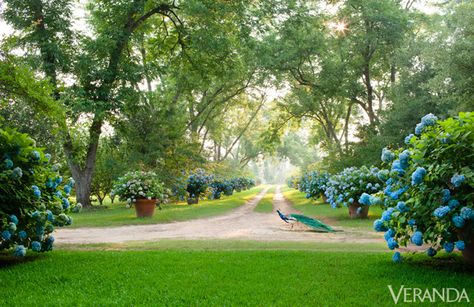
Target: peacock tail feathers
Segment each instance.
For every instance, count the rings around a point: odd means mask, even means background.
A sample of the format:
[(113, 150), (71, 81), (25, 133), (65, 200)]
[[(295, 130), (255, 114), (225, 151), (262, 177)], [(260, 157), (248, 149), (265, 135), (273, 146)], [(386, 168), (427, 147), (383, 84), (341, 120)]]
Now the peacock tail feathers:
[(331, 227), (316, 219), (302, 215), (298, 214), (289, 214), (288, 216), (293, 218), (297, 221), (302, 223), (316, 230), (327, 232), (334, 232), (335, 230)]

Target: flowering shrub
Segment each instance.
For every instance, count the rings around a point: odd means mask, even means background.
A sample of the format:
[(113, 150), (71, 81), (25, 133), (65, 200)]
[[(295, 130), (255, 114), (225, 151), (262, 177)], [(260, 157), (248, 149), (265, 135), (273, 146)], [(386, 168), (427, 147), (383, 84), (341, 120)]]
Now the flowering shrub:
[(246, 190), (254, 186), (255, 186), (255, 182), (253, 179), (242, 177), (237, 177), (239, 178), (235, 178), (231, 179), (233, 187), (236, 192), (239, 192), (243, 190)]
[(113, 193), (118, 196), (121, 201), (126, 201), (128, 205), (135, 203), (137, 199), (157, 199), (159, 203), (165, 203), (167, 200), (167, 192), (166, 192), (163, 184), (156, 173), (151, 172), (134, 171), (136, 172), (130, 172), (119, 178), (114, 186)]
[(65, 181), (49, 162), (52, 156), (43, 153), (42, 149), (35, 147), (34, 141), (25, 134), (19, 133), (13, 130), (0, 130), (0, 156), (2, 160), (0, 166), (0, 250), (13, 249), (14, 256), (24, 256), (28, 248), (36, 252), (50, 251), (53, 247), (54, 238), (52, 234), (55, 228), (72, 224), (72, 219), (66, 214), (72, 208), (68, 198), (74, 185), (74, 180), (71, 178)]
[(189, 194), (189, 197), (197, 203), (199, 198), (203, 194), (205, 194), (208, 187), (213, 177), (207, 174), (204, 170), (198, 169), (190, 175), (187, 179), (186, 183), (187, 185), (186, 190)]
[[(327, 187), (325, 193), (329, 202), (333, 208), (353, 205), (360, 206), (381, 205), (381, 200), (377, 197), (371, 197), (369, 194), (373, 193), (379, 190), (383, 181), (377, 176), (380, 171), (376, 168), (368, 168), (364, 166), (359, 168), (353, 167), (344, 169), (343, 171), (335, 175), (331, 176), (326, 185)], [(356, 209), (358, 210), (357, 214), (359, 214), (361, 209)]]
[(311, 171), (313, 172), (306, 173), (300, 178), (299, 183), (298, 189), (302, 192), (306, 193), (306, 198), (317, 199), (323, 195), (326, 190), (326, 186), (329, 180), (329, 174), (325, 172)]
[[(226, 182), (220, 179), (215, 179), (209, 184), (211, 192), (209, 196), (211, 200), (212, 199), (220, 199), (221, 195), (228, 189), (227, 184)], [(233, 191), (233, 187), (232, 185), (232, 189)]]
[[(405, 140), (408, 149), (401, 149), (393, 153), (393, 158), (384, 160), (387, 169), (382, 171), (385, 182), (383, 193), (377, 195), (383, 199), (387, 208), (380, 220), (375, 221), (374, 228), (378, 231), (385, 231), (385, 236), (389, 249), (395, 249), (401, 245), (405, 246), (410, 243), (419, 246), (426, 244), (431, 245), (426, 254), (433, 257), (441, 248), (450, 253), (456, 248), (462, 250), (473, 244), (474, 222), (474, 212), (473, 208), (474, 200), (474, 155), (473, 151), (474, 137), (474, 113), (460, 113), (457, 118), (450, 118), (439, 122), (433, 114), (426, 115), (416, 127), (414, 135), (409, 135)], [(394, 261), (400, 261), (400, 255), (396, 254)]]

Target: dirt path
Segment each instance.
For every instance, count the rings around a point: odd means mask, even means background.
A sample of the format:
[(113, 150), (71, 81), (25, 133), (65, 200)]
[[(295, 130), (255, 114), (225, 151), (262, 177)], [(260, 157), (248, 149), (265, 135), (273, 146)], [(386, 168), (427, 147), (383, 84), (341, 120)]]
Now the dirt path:
[[(275, 212), (269, 213), (259, 213), (253, 211), (258, 202), (263, 198), (267, 191), (266, 189), (250, 201), (229, 213), (215, 217), (163, 224), (124, 226), (118, 227), (96, 228), (61, 229), (56, 232), (55, 236), (58, 243), (72, 243), (76, 244), (97, 243), (120, 243), (130, 241), (154, 241), (162, 239), (233, 239), (267, 241), (303, 241), (326, 242), (382, 242), (383, 239), (373, 236), (361, 237), (359, 233), (347, 232), (343, 231), (329, 234), (306, 231), (290, 230), (290, 226), (282, 221)], [(284, 198), (277, 186), (273, 201), (274, 210), (279, 209), (285, 213), (298, 213)]]

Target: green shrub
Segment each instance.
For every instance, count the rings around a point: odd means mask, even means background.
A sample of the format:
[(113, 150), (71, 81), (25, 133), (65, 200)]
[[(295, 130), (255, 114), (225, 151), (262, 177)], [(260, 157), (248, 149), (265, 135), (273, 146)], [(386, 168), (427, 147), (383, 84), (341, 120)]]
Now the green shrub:
[(14, 256), (24, 256), (27, 248), (37, 252), (50, 251), (53, 246), (54, 238), (52, 234), (55, 227), (60, 226), (70, 225), (73, 221), (67, 214), (72, 207), (68, 199), (75, 181), (71, 178), (65, 183), (55, 167), (49, 164), (50, 155), (43, 153), (42, 149), (35, 147), (35, 142), (28, 135), (19, 133), (14, 130), (0, 130), (0, 153), (2, 161), (0, 167), (0, 225), (1, 229), (0, 250), (10, 249), (14, 248)]

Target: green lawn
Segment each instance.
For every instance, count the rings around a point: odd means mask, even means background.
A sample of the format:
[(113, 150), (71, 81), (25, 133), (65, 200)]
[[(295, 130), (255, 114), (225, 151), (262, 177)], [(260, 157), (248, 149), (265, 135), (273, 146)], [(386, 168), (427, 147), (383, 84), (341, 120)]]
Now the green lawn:
[[(428, 288), (466, 288), (471, 300), (474, 299), (474, 273), (463, 266), (458, 255), (436, 257), (436, 266), (425, 255), (413, 256), (401, 264), (392, 263), (390, 259), (391, 253), (380, 252), (374, 253), (363, 252), (360, 247), (353, 246), (353, 251), (347, 250), (347, 244), (332, 244), (344, 248), (345, 252), (317, 250), (223, 250), (217, 247), (225, 247), (227, 243), (216, 243), (216, 248), (203, 247), (199, 242), (192, 248), (183, 248), (184, 244), (172, 249), (173, 243), (161, 250), (128, 250), (114, 251), (94, 250), (90, 251), (60, 250), (34, 257), (30, 256), (19, 263), (11, 258), (0, 258), (0, 282), (2, 286), (0, 305), (20, 306), (51, 306), (87, 305), (100, 306), (118, 305), (229, 306), (253, 305), (264, 306), (272, 305), (287, 306), (368, 306), (392, 306), (393, 302), (387, 285)], [(248, 244), (252, 247), (258, 247), (259, 243), (235, 243), (228, 243), (238, 248)], [(287, 243), (275, 243), (284, 248)]]
[(263, 199), (258, 203), (254, 210), (255, 212), (266, 213), (271, 213), (273, 210), (273, 203), (274, 191), (275, 187), (271, 187), (267, 192)]
[(264, 186), (259, 186), (249, 190), (237, 193), (231, 196), (223, 198), (219, 200), (207, 200), (201, 201), (196, 205), (188, 205), (185, 203), (172, 203), (163, 205), (163, 210), (156, 210), (154, 216), (150, 218), (136, 218), (134, 208), (126, 208), (124, 203), (116, 203), (103, 208), (84, 210), (81, 213), (71, 214), (73, 218), (73, 223), (71, 227), (101, 227), (126, 225), (163, 223), (175, 221), (179, 221), (197, 218), (213, 216), (225, 213), (243, 204), (254, 197), (266, 187)]
[(357, 228), (363, 230), (373, 230), (373, 221), (381, 217), (382, 211), (381, 207), (370, 207), (368, 219), (350, 219), (348, 213), (348, 209), (344, 207), (344, 208), (333, 209), (329, 204), (325, 203), (320, 199), (316, 201), (308, 199), (306, 199), (305, 194), (295, 189), (284, 187), (282, 190), (283, 196), (291, 202), (296, 209), (300, 210), (303, 214), (313, 216), (322, 219), (326, 218), (331, 220), (332, 224), (336, 226), (351, 227)]

